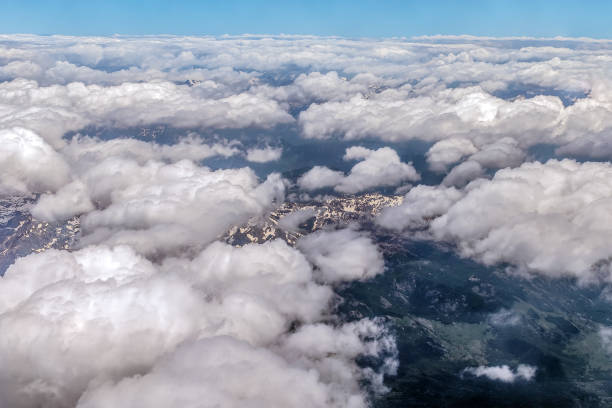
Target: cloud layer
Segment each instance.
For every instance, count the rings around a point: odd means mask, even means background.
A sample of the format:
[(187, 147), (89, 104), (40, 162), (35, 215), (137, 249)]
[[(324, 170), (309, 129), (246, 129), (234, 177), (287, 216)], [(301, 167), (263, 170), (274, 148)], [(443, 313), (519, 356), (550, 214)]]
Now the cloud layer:
[[(376, 222), (385, 228), (412, 231), (414, 236), (453, 244), (461, 254), (487, 264), (505, 264), (514, 274), (575, 277), (580, 283), (612, 282), (610, 239), (611, 170), (612, 98), (608, 76), (612, 65), (612, 44), (608, 40), (448, 38), (357, 40), (304, 36), (144, 37), (80, 38), (56, 36), (0, 35), (0, 195), (30, 197), (33, 216), (54, 223), (78, 216), (80, 228), (76, 247), (69, 251), (50, 250), (18, 259), (0, 280), (0, 405), (14, 407), (203, 406), (366, 407), (369, 393), (385, 391), (383, 377), (397, 369), (395, 344), (382, 320), (366, 319), (343, 322), (334, 315), (335, 285), (367, 280), (384, 272), (384, 261), (371, 236), (354, 228), (320, 231), (300, 239), (295, 250), (280, 240), (237, 248), (217, 241), (229, 229), (261, 217), (283, 201), (288, 182), (275, 172), (261, 178), (250, 168), (207, 167), (203, 160), (228, 157), (257, 164), (283, 160), (295, 147), (275, 139), (342, 139), (379, 147), (349, 146), (342, 159), (355, 164), (346, 174), (320, 162), (297, 180), (301, 190), (329, 189), (348, 195), (422, 180), (412, 163), (402, 162), (407, 141), (423, 141), (426, 165), (441, 185), (418, 185), (408, 190), (402, 205), (384, 210)], [(468, 367), (462, 374), (509, 382), (534, 379), (535, 366)], [(135, 140), (133, 130), (161, 125), (183, 132), (167, 140), (145, 131)], [(294, 231), (314, 213), (308, 210), (280, 221)], [(533, 152), (544, 145), (560, 158), (542, 163), (533, 161)], [(380, 361), (376, 371), (355, 362), (364, 356)], [(510, 316), (490, 316), (493, 324), (514, 324)], [(566, 160), (562, 157), (602, 160), (598, 163)], [(267, 132), (252, 144), (244, 141), (262, 131)], [(120, 131), (111, 136), (98, 129)]]
[(609, 42), (565, 39), (497, 39), (468, 37), (365, 40), (303, 36), (171, 37), (136, 37), (92, 38), (17, 36), (0, 36), (0, 128), (18, 126), (30, 128), (54, 146), (60, 145), (63, 133), (89, 126), (143, 126), (162, 123), (177, 127), (212, 129), (268, 128), (297, 121), (303, 137), (318, 138), (337, 136), (347, 139), (378, 138), (385, 141), (425, 140), (435, 142), (451, 138), (467, 139), (478, 148), (506, 137), (513, 138), (520, 152), (544, 142), (559, 146), (559, 154), (609, 158), (608, 138), (612, 124), (612, 106), (607, 73), (611, 67), (612, 46)]

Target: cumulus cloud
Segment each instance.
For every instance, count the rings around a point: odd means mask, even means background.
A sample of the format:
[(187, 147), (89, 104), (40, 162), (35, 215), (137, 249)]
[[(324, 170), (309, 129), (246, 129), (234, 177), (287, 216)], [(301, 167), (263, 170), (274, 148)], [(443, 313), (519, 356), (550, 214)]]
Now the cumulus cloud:
[(324, 166), (315, 166), (298, 179), (299, 188), (311, 191), (323, 188), (335, 186), (341, 183), (345, 176), (343, 172), (332, 170)]
[(437, 172), (446, 172), (449, 165), (456, 163), (466, 156), (477, 152), (478, 150), (469, 139), (461, 138), (450, 138), (439, 141), (430, 148), (426, 154), (430, 169)]
[(509, 167), (515, 167), (519, 165), (524, 161), (526, 154), (520, 147), (517, 141), (510, 137), (505, 137), (483, 146), (476, 152), (469, 157), (469, 160), (479, 163), (482, 167), (494, 169)]
[(256, 148), (248, 149), (246, 157), (247, 161), (251, 162), (260, 163), (264, 163), (278, 160), (281, 158), (283, 149), (281, 148), (276, 148), (268, 146), (264, 148)]
[(0, 195), (54, 192), (69, 181), (69, 166), (59, 154), (39, 136), (33, 132), (23, 128), (16, 127), (14, 128), (0, 130), (0, 171), (3, 175), (0, 179)]
[[(365, 401), (358, 384), (354, 381), (356, 367), (349, 359), (361, 355), (375, 355), (389, 346), (383, 338), (365, 343), (361, 337), (380, 335), (380, 329), (374, 321), (363, 320), (355, 324), (347, 324), (336, 329), (324, 324), (308, 325), (285, 338), (277, 350), (258, 348), (230, 337), (217, 337), (201, 340), (181, 347), (175, 352), (159, 361), (147, 375), (124, 379), (115, 384), (107, 383), (86, 393), (79, 402), (78, 407), (105, 407), (111, 405), (144, 405), (154, 407), (164, 407), (178, 402), (182, 405), (204, 404), (208, 406), (241, 407), (246, 403), (258, 407), (274, 406), (295, 407), (307, 406), (318, 407), (365, 407)], [(178, 388), (186, 390), (178, 395), (174, 391)]]
[[(289, 407), (309, 406), (314, 407), (363, 407), (363, 399), (358, 395), (335, 395), (327, 384), (320, 381), (316, 372), (294, 367), (278, 355), (268, 350), (255, 348), (249, 344), (230, 338), (212, 338), (184, 346), (157, 364), (151, 372), (141, 377), (124, 379), (117, 384), (106, 384), (85, 394), (77, 406), (85, 408), (116, 406), (132, 406), (165, 407), (176, 404), (183, 406), (199, 405), (203, 407), (242, 407), (245, 403), (254, 407), (278, 406)], [(177, 394), (176, 389), (186, 389)]]
[(453, 204), (463, 196), (462, 192), (453, 187), (439, 187), (422, 185), (418, 185), (410, 190), (404, 197), (401, 205), (393, 207), (384, 208), (375, 221), (380, 225), (389, 229), (402, 230), (407, 228), (414, 229), (427, 227), (429, 220), (434, 219), (446, 213)]
[(31, 210), (32, 214), (40, 220), (55, 222), (67, 220), (77, 215), (85, 214), (95, 210), (95, 206), (90, 197), (87, 185), (78, 179), (65, 185), (54, 194), (42, 194)]
[(2, 374), (2, 406), (29, 407), (47, 404), (54, 406), (68, 406), (74, 403), (89, 381), (98, 375), (129, 375), (151, 364), (161, 353), (186, 339), (197, 325), (198, 318), (192, 315), (193, 310), (201, 310), (202, 302), (191, 291), (187, 284), (156, 275), (154, 265), (136, 255), (128, 247), (114, 249), (92, 248), (74, 253), (54, 250), (20, 259), (8, 269), (0, 284), (3, 296), (0, 326), (7, 331), (0, 344), (0, 358), (5, 368)]
[(532, 380), (536, 374), (537, 368), (529, 365), (521, 364), (514, 370), (510, 369), (510, 367), (506, 365), (496, 366), (488, 366), (470, 367), (463, 370), (461, 375), (469, 374), (477, 377), (481, 377), (483, 376), (491, 380), (499, 381), (508, 383), (512, 383), (521, 379), (527, 381)]
[[(487, 144), (477, 146), (470, 140), (463, 138), (451, 138), (442, 140), (436, 143), (425, 153), (431, 170), (442, 173), (447, 171), (450, 165), (457, 164), (461, 165), (471, 161), (470, 168), (475, 169), (476, 164), (482, 168), (486, 168), (495, 169), (509, 167), (516, 167), (522, 163), (526, 155), (523, 149), (521, 149), (517, 141), (510, 137), (505, 137)], [(458, 169), (454, 172), (465, 173), (465, 169)]]
[(270, 127), (276, 124), (293, 122), (292, 118), (276, 101), (248, 93), (239, 93), (217, 98), (198, 94), (198, 88), (166, 82), (153, 82), (126, 83), (106, 87), (75, 82), (67, 85), (53, 85), (43, 88), (33, 81), (17, 79), (0, 84), (0, 111), (2, 111), (1, 126), (23, 126), (36, 131), (55, 146), (62, 146), (61, 135), (70, 130), (78, 130), (88, 125), (100, 125), (120, 127), (140, 126), (163, 123), (182, 128), (217, 128)]
[[(528, 270), (538, 270), (551, 275), (569, 273), (585, 280), (602, 278), (608, 280), (610, 275), (609, 267), (605, 262), (611, 255), (605, 243), (607, 231), (604, 221), (607, 217), (606, 203), (610, 200), (611, 193), (609, 179), (612, 170), (609, 163), (579, 163), (570, 160), (554, 161), (544, 163), (527, 163), (516, 169), (499, 171), (491, 181), (484, 181), (468, 189), (467, 194), (438, 219), (432, 221), (432, 230), (439, 239), (458, 240), (463, 255), (476, 257), (486, 263), (510, 262)], [(479, 221), (468, 226), (469, 220), (477, 216)], [(600, 261), (604, 262), (599, 268), (596, 264)]]
[[(20, 407), (47, 405), (60, 407), (77, 406), (139, 405), (166, 406), (179, 396), (186, 405), (200, 403), (203, 394), (212, 403), (239, 407), (247, 401), (252, 404), (303, 406), (304, 398), (317, 406), (365, 406), (366, 396), (359, 382), (367, 379), (375, 387), (380, 384), (382, 374), (395, 370), (395, 346), (380, 322), (365, 320), (334, 327), (322, 323), (333, 297), (333, 289), (317, 277), (305, 256), (280, 240), (259, 245), (253, 244), (238, 248), (220, 243), (210, 245), (194, 258), (168, 258), (160, 265), (153, 264), (127, 246), (92, 246), (73, 252), (53, 250), (20, 258), (0, 280), (0, 326), (5, 334), (0, 341), (0, 360), (3, 364), (0, 399), (2, 405)], [(355, 362), (357, 355), (380, 355), (387, 358), (380, 373), (359, 367)], [(294, 392), (285, 392), (290, 383)]]
[[(142, 179), (146, 172), (145, 167), (169, 165), (166, 169), (181, 167), (175, 163), (185, 159), (198, 161), (217, 155), (226, 157), (240, 153), (235, 143), (221, 142), (206, 145), (197, 135), (191, 134), (170, 145), (165, 145), (128, 138), (121, 138), (106, 140), (80, 135), (75, 136), (62, 148), (56, 150), (31, 130), (16, 127), (0, 131), (0, 137), (4, 143), (0, 149), (0, 164), (4, 175), (0, 183), (1, 194), (42, 194), (33, 209), (35, 216), (48, 221), (60, 221), (107, 206), (111, 200), (110, 195), (118, 192), (115, 188), (127, 188)], [(189, 161), (186, 166), (199, 167)], [(279, 183), (278, 188), (284, 189)], [(250, 173), (251, 180), (255, 180)]]
[[(284, 183), (278, 174), (271, 174), (264, 183), (260, 183), (253, 171), (248, 168), (212, 171), (186, 160), (168, 164), (151, 160), (141, 165), (132, 159), (110, 158), (97, 164), (81, 175), (79, 179), (58, 190), (55, 194), (43, 195), (32, 210), (35, 216), (45, 220), (56, 221), (88, 211), (81, 216), (82, 245), (97, 243), (118, 244), (131, 244), (141, 252), (151, 254), (172, 252), (182, 248), (207, 244), (230, 227), (245, 222), (250, 218), (261, 214), (284, 199)], [(70, 206), (82, 202), (82, 206)]]
[(298, 241), (297, 246), (313, 264), (317, 266), (320, 277), (324, 282), (332, 282), (358, 280), (365, 280), (384, 272), (384, 262), (382, 256), (377, 247), (369, 237), (355, 230), (349, 228), (335, 231), (318, 231), (302, 238)]
[(595, 135), (591, 134), (577, 139), (555, 149), (555, 154), (560, 156), (579, 157), (586, 157), (596, 159), (604, 159), (612, 157), (612, 135), (607, 131)]
[[(308, 109), (300, 113), (299, 122), (303, 136), (310, 138), (326, 138), (337, 136), (352, 140), (375, 137), (387, 141), (398, 141), (420, 139), (434, 142), (450, 140), (434, 148), (428, 158), (433, 171), (445, 171), (447, 166), (474, 152), (474, 148), (493, 144), (502, 139), (511, 138), (512, 142), (493, 147), (474, 158), (485, 167), (498, 168), (520, 164), (528, 147), (540, 144), (549, 144), (561, 146), (556, 152), (601, 157), (604, 153), (594, 151), (595, 146), (606, 146), (606, 138), (612, 127), (612, 113), (609, 93), (603, 90), (576, 101), (572, 106), (564, 106), (560, 97), (545, 95), (506, 100), (488, 93), (481, 87), (451, 88), (437, 88), (426, 91), (418, 91), (405, 84), (398, 88), (388, 89), (370, 96), (356, 95), (346, 100), (311, 104)], [(496, 164), (495, 159), (502, 160)]]
[(312, 104), (307, 110), (300, 113), (299, 120), (304, 136), (312, 138), (325, 138), (338, 134), (349, 140), (376, 137), (386, 141), (395, 141), (417, 139), (435, 141), (451, 137), (472, 139), (481, 142), (492, 142), (501, 135), (516, 138), (524, 143), (543, 142), (550, 141), (565, 111), (561, 100), (557, 97), (539, 95), (532, 98), (507, 101), (489, 94), (477, 87), (446, 89), (436, 90), (423, 95), (414, 95), (409, 85), (396, 89), (389, 89), (369, 97), (355, 96), (346, 101)]
[(610, 163), (578, 162), (566, 159), (561, 161), (551, 160), (545, 163), (526, 163), (517, 168), (499, 170), (491, 180), (482, 179), (474, 181), (460, 191), (453, 188), (420, 186), (411, 190), (406, 196), (402, 205), (383, 211), (378, 221), (383, 226), (396, 229), (420, 227), (428, 227), (431, 238), (455, 243), (462, 256), (474, 258), (486, 264), (509, 263), (516, 266), (519, 273), (542, 273), (548, 276), (572, 276), (583, 282), (610, 281), (612, 274), (610, 268), (609, 227), (606, 221), (609, 217), (609, 205), (612, 195), (612, 168)]
[(328, 187), (332, 187), (339, 192), (352, 194), (381, 186), (394, 186), (406, 181), (414, 181), (421, 178), (411, 163), (403, 163), (395, 150), (385, 147), (373, 150), (358, 146), (354, 146), (346, 149), (343, 159), (348, 161), (359, 160), (346, 176), (341, 172), (334, 171), (326, 167), (316, 166), (303, 175), (297, 182), (301, 189), (312, 190)]
[(236, 144), (219, 142), (207, 144), (194, 133), (182, 138), (175, 144), (161, 144), (129, 138), (119, 138), (104, 140), (92, 137), (79, 135), (73, 138), (59, 151), (76, 171), (81, 171), (91, 167), (91, 163), (98, 163), (108, 158), (120, 158), (132, 159), (142, 164), (150, 160), (168, 161), (175, 162), (185, 159), (197, 162), (215, 156), (230, 157), (240, 152)]
[[(352, 82), (352, 74), (373, 74), (388, 81), (391, 76), (398, 82), (458, 84), (481, 82), (489, 91), (504, 89), (517, 84), (587, 92), (594, 75), (604, 75), (609, 62), (606, 58), (610, 51), (600, 42), (597, 47), (587, 40), (526, 38), (512, 41), (478, 37), (432, 38), (357, 40), (308, 36), (225, 36), (221, 38), (209, 37), (119, 37), (107, 38), (43, 37), (28, 35), (13, 35), (0, 37), (0, 59), (14, 65), (6, 70), (5, 77), (23, 76), (43, 82), (59, 82), (74, 79), (107, 83), (155, 79), (224, 79), (223, 83), (231, 84), (258, 77), (258, 71), (275, 71), (285, 67), (323, 72), (312, 77), (307, 74), (299, 81), (304, 94), (311, 88), (320, 95), (329, 94), (329, 99), (337, 96), (336, 90), (343, 87), (352, 91), (351, 86), (340, 81)], [(239, 72), (217, 72), (234, 68)], [(345, 72), (348, 76), (337, 75), (332, 71)], [(17, 70), (18, 63), (30, 63)], [(309, 88), (309, 82), (317, 85)]]
[(450, 138), (467, 140), (479, 146), (506, 137), (515, 137), (521, 149), (544, 142), (561, 146), (560, 154), (603, 156), (602, 150), (593, 147), (605, 144), (612, 125), (612, 108), (607, 76), (611, 63), (609, 48), (583, 40), (555, 39), (526, 39), (510, 41), (476, 37), (357, 40), (303, 36), (258, 36), (194, 37), (121, 37), (107, 38), (41, 37), (26, 35), (0, 37), (0, 78), (5, 81), (0, 87), (0, 105), (3, 127), (22, 126), (30, 128), (54, 145), (60, 145), (62, 133), (89, 125), (137, 126), (162, 122), (177, 127), (227, 128), (266, 127), (292, 122), (290, 107), (306, 108), (298, 117), (304, 136), (318, 138), (339, 135), (348, 139), (375, 137), (385, 140), (423, 139), (434, 142)]
[[(371, 258), (365, 266), (343, 262), (347, 270), (313, 266), (303, 254), (280, 241), (237, 248), (214, 241), (224, 231), (262, 214), (283, 200), (285, 183), (277, 173), (261, 182), (249, 168), (214, 171), (193, 162), (216, 155), (229, 156), (240, 152), (234, 143), (205, 144), (192, 135), (171, 146), (128, 139), (103, 140), (80, 135), (65, 142), (51, 136), (62, 133), (46, 133), (49, 143), (29, 130), (18, 128), (4, 131), (7, 168), (23, 171), (2, 181), (19, 193), (43, 193), (31, 210), (37, 218), (55, 222), (79, 215), (80, 233), (76, 251), (52, 250), (18, 259), (0, 280), (0, 327), (13, 333), (0, 340), (0, 357), (4, 370), (0, 377), (0, 405), (26, 408), (43, 405), (60, 407), (157, 404), (164, 406), (176, 402), (176, 389), (193, 386), (193, 392), (180, 393), (185, 405), (201, 403), (203, 394), (210, 403), (241, 407), (247, 399), (251, 405), (303, 406), (305, 400), (314, 406), (365, 407), (369, 398), (367, 391), (384, 392), (383, 375), (396, 371), (395, 345), (381, 321), (367, 320), (329, 325), (334, 298), (332, 283), (366, 278), (382, 271), (382, 259), (371, 239), (355, 234), (355, 245), (336, 238), (329, 242), (342, 259), (358, 246)], [(362, 355), (385, 358), (380, 369), (360, 367), (355, 360)], [(149, 387), (157, 387), (161, 380), (167, 393), (141, 393)], [(256, 161), (281, 151), (249, 152)], [(232, 358), (224, 360), (202, 358), (219, 354)], [(248, 379), (266, 379), (249, 383)]]
[(303, 73), (297, 76), (293, 82), (289, 85), (276, 87), (268, 85), (264, 85), (256, 89), (256, 93), (261, 93), (276, 100), (288, 102), (295, 105), (301, 105), (316, 102), (347, 99), (351, 96), (358, 94), (362, 95), (367, 94), (383, 81), (370, 73), (366, 73), (358, 74), (351, 78), (341, 77), (334, 70), (323, 74), (319, 72)]
[[(263, 215), (283, 199), (286, 182), (276, 173), (260, 181), (250, 169), (211, 170), (198, 163), (208, 157), (242, 154), (252, 163), (279, 160), (283, 150), (269, 147), (244, 150), (238, 143), (217, 139), (205, 142), (192, 133), (172, 145), (126, 138), (103, 140), (82, 134), (66, 140), (65, 133), (90, 127), (129, 128), (159, 124), (190, 130), (269, 128), (282, 124), (308, 138), (379, 139), (383, 141), (422, 140), (432, 145), (426, 156), (431, 171), (446, 173), (441, 186), (410, 186), (420, 175), (392, 149), (348, 148), (343, 159), (357, 162), (347, 174), (318, 165), (300, 177), (298, 184), (304, 191), (327, 187), (348, 195), (383, 186), (399, 186), (406, 194), (402, 205), (384, 210), (376, 221), (386, 228), (419, 230), (418, 236), (456, 244), (458, 252), (487, 264), (515, 264), (516, 272), (575, 277), (582, 282), (611, 281), (609, 211), (611, 170), (609, 163), (580, 163), (568, 160), (523, 164), (530, 147), (543, 143), (556, 146), (556, 154), (607, 159), (612, 153), (608, 140), (612, 126), (612, 97), (607, 76), (612, 67), (609, 43), (568, 40), (449, 38), (358, 40), (304, 36), (140, 37), (86, 38), (0, 34), (0, 194), (40, 195), (32, 215), (53, 222), (79, 215), (82, 226), (77, 247), (70, 251), (49, 251), (19, 259), (0, 280), (0, 405), (18, 407), (218, 405), (363, 407), (368, 403), (364, 384), (377, 391), (384, 390), (382, 375), (396, 370), (395, 345), (379, 319), (341, 323), (332, 316), (335, 283), (372, 278), (384, 270), (383, 258), (370, 237), (353, 229), (319, 232), (301, 239), (296, 250), (279, 241), (236, 248), (214, 241), (229, 228)], [(463, 374), (510, 382), (534, 378), (535, 366), (468, 367)], [(280, 219), (280, 227), (293, 231), (314, 212), (305, 210)], [(378, 372), (355, 363), (363, 355), (386, 358)], [(490, 316), (491, 324), (515, 324), (516, 316), (504, 310)], [(601, 329), (604, 346), (610, 334)], [(484, 177), (501, 168), (490, 181)]]
[(478, 162), (471, 160), (463, 162), (453, 168), (445, 177), (442, 182), (443, 185), (448, 186), (463, 187), (471, 181), (484, 175), (484, 169)]

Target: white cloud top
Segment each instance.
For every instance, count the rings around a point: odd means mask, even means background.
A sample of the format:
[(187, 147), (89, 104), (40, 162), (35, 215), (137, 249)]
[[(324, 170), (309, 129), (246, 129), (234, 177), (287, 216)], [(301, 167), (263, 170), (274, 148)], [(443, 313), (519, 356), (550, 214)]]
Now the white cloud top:
[(282, 153), (282, 148), (276, 148), (268, 146), (264, 148), (256, 148), (248, 149), (246, 157), (247, 161), (252, 162), (259, 163), (263, 163), (280, 160)]
[[(129, 244), (146, 254), (167, 253), (193, 246), (199, 246), (209, 243), (233, 225), (244, 223), (251, 217), (262, 214), (275, 203), (283, 201), (284, 185), (278, 174), (271, 174), (264, 183), (259, 183), (253, 171), (247, 168), (212, 171), (186, 160), (171, 164), (149, 161), (142, 165), (132, 160), (109, 158), (95, 165), (74, 181), (53, 194), (43, 195), (32, 211), (36, 217), (52, 221), (81, 214), (82, 244), (102, 243), (113, 244)], [(83, 205), (73, 205), (69, 203), (83, 203)]]
[(454, 242), (462, 255), (472, 257), (486, 264), (509, 263), (517, 266), (520, 273), (542, 273), (549, 276), (573, 276), (584, 282), (612, 281), (612, 273), (609, 260), (612, 255), (609, 244), (612, 230), (606, 220), (610, 219), (610, 203), (612, 199), (612, 166), (608, 163), (580, 163), (567, 159), (562, 161), (552, 160), (545, 163), (527, 163), (517, 168), (499, 170), (491, 180), (476, 180), (460, 191), (454, 188), (419, 186), (412, 189), (406, 196), (403, 205), (385, 210), (377, 221), (384, 227), (398, 229), (428, 226), (428, 231), (434, 239)]
[(313, 264), (317, 266), (321, 281), (332, 283), (342, 281), (365, 280), (373, 277), (383, 272), (384, 262), (381, 254), (371, 239), (365, 235), (351, 229), (345, 229), (334, 231), (319, 231), (301, 238), (296, 245)]
[[(365, 407), (365, 396), (357, 381), (368, 378), (375, 388), (380, 386), (382, 372), (395, 370), (394, 345), (378, 322), (363, 320), (335, 328), (321, 323), (332, 300), (333, 290), (313, 273), (312, 267), (301, 253), (278, 240), (261, 245), (254, 244), (239, 248), (219, 243), (212, 244), (194, 258), (169, 258), (159, 265), (149, 262), (128, 246), (91, 246), (75, 252), (51, 250), (19, 259), (0, 280), (0, 326), (4, 334), (0, 342), (0, 360), (3, 364), (0, 385), (0, 402), (6, 406), (26, 407), (50, 404), (55, 406), (168, 405), (177, 398), (176, 389), (185, 405), (200, 403), (203, 395), (215, 403), (239, 407), (247, 398), (252, 404), (302, 406), (306, 400), (318, 407)], [(353, 360), (359, 355), (375, 355), (388, 352), (390, 359), (381, 373), (360, 369)], [(284, 392), (291, 383), (292, 393)]]
[(510, 369), (510, 367), (506, 365), (496, 366), (487, 366), (471, 367), (464, 369), (462, 373), (463, 375), (468, 374), (478, 377), (485, 377), (491, 380), (512, 383), (518, 380), (523, 380), (528, 381), (532, 380), (536, 373), (537, 368), (529, 365), (521, 364), (514, 370)]
[(33, 132), (23, 128), (16, 127), (14, 128), (0, 130), (0, 178), (0, 195), (36, 193), (55, 191), (69, 181), (69, 166), (59, 154), (39, 136)]
[(395, 150), (385, 147), (373, 150), (358, 146), (354, 146), (346, 149), (343, 159), (347, 161), (360, 160), (357, 164), (353, 166), (348, 175), (345, 176), (342, 172), (335, 171), (323, 166), (316, 166), (304, 174), (298, 181), (298, 185), (304, 190), (314, 190), (327, 187), (333, 187), (338, 192), (352, 194), (383, 186), (396, 186), (406, 181), (416, 181), (421, 177), (410, 163), (403, 163)]

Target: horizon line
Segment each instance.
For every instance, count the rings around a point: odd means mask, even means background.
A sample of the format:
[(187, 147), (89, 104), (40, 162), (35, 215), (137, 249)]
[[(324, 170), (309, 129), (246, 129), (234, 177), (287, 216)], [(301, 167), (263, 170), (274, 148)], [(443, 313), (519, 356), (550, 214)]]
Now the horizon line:
[(506, 41), (510, 40), (519, 41), (569, 41), (592, 42), (612, 42), (612, 38), (580, 36), (564, 36), (560, 35), (556, 36), (497, 36), (465, 34), (440, 34), (409, 36), (356, 36), (334, 35), (302, 34), (278, 33), (250, 33), (232, 34), (228, 33), (220, 34), (175, 34), (169, 33), (147, 34), (124, 34), (120, 33), (106, 34), (73, 34), (51, 33), (45, 34), (21, 32), (4, 33), (0, 32), (0, 37), (17, 37), (21, 36), (38, 37), (79, 38), (94, 38), (98, 37), (105, 38), (158, 38), (162, 37), (185, 38), (238, 38), (261, 37), (284, 38), (312, 38), (358, 40), (392, 40), (415, 41), (438, 40), (473, 40)]

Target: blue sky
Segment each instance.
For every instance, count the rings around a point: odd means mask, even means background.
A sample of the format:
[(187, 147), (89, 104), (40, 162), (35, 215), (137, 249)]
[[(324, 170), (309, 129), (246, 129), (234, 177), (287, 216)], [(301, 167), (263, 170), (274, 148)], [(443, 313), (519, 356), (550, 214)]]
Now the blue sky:
[(127, 0), (2, 0), (0, 11), (0, 33), (67, 34), (71, 35), (160, 34), (212, 35), (245, 33), (338, 35), (353, 37), (379, 37), (445, 34), (464, 34), (494, 36), (585, 36), (597, 38), (612, 38), (612, 2), (595, 0), (585, 2), (562, 0), (551, 1), (537, 0), (437, 0), (424, 1), (372, 0), (310, 0), (278, 1), (243, 0), (207, 1), (183, 0), (166, 1), (156, 0), (143, 1)]

